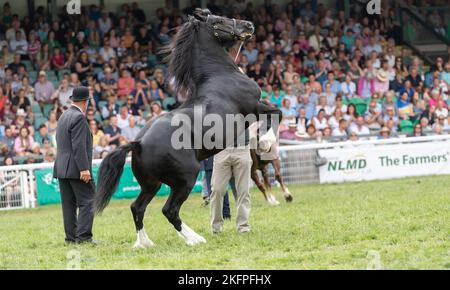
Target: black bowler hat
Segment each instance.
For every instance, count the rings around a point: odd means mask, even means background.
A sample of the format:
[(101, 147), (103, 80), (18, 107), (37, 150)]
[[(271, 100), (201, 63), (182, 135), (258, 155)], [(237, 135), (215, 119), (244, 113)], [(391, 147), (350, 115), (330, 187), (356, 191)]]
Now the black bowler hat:
[(87, 100), (89, 99), (89, 90), (87, 87), (81, 86), (73, 89), (73, 92), (71, 97), (70, 98), (71, 100), (75, 102)]

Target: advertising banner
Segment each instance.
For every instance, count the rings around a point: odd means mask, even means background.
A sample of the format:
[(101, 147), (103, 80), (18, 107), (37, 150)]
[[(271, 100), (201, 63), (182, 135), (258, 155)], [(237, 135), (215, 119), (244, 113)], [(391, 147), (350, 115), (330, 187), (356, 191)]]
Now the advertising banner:
[(340, 149), (339, 148), (319, 150), (319, 155), (327, 159), (327, 163), (319, 168), (320, 183), (326, 183), (356, 181), (399, 178), (411, 176), (422, 176), (429, 175), (450, 174), (450, 142), (446, 141), (444, 142), (432, 142), (409, 144), (383, 145), (360, 146), (356, 147), (349, 145), (349, 147)]
[[(56, 204), (61, 202), (58, 180), (53, 178), (53, 169), (35, 170), (37, 199), (39, 205)], [(133, 198), (137, 197), (140, 192), (140, 186), (134, 176), (131, 169), (131, 165), (128, 162), (124, 167), (123, 173), (117, 190), (112, 199)], [(202, 182), (204, 173), (202, 170), (197, 178), (197, 181), (192, 191), (193, 192), (201, 192), (202, 188)], [(170, 192), (170, 188), (163, 183), (157, 195), (160, 196), (168, 195)], [(96, 180), (97, 170), (98, 172), (98, 166), (93, 166), (93, 172), (94, 180)]]

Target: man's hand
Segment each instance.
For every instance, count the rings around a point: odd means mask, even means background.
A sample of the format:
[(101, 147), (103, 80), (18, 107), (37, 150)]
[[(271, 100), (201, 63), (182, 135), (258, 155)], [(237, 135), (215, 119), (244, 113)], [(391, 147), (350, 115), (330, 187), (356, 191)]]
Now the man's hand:
[(91, 175), (89, 170), (84, 170), (86, 171), (81, 171), (80, 174), (80, 180), (81, 180), (86, 183), (87, 183), (92, 179), (91, 176)]

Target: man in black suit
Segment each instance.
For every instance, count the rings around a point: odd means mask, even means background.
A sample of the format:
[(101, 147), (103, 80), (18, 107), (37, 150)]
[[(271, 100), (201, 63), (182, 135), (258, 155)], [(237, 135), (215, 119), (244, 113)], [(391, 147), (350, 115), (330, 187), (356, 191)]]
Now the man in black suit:
[[(92, 163), (93, 141), (91, 132), (85, 114), (89, 100), (89, 90), (85, 87), (78, 87), (73, 90), (71, 98), (73, 102), (69, 109), (62, 114), (58, 121), (56, 136), (57, 146), (57, 156), (54, 165), (54, 177), (59, 179), (65, 232), (65, 239), (67, 243), (95, 243), (92, 238), (92, 228), (94, 216), (93, 211), (94, 185), (92, 179)], [(79, 211), (77, 217), (77, 208)]]

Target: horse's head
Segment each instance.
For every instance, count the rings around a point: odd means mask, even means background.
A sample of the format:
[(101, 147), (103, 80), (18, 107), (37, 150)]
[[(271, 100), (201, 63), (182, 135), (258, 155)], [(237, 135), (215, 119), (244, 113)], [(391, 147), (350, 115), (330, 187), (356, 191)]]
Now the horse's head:
[(249, 40), (252, 36), (255, 30), (254, 26), (251, 22), (247, 21), (234, 19), (230, 19), (225, 17), (214, 15), (207, 9), (203, 9), (197, 8), (194, 13), (194, 17), (198, 20), (204, 22), (216, 39), (223, 44), (229, 43), (233, 43), (238, 40), (243, 41)]

